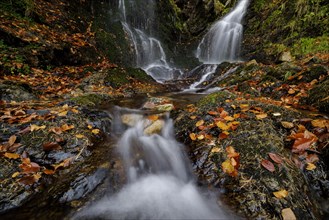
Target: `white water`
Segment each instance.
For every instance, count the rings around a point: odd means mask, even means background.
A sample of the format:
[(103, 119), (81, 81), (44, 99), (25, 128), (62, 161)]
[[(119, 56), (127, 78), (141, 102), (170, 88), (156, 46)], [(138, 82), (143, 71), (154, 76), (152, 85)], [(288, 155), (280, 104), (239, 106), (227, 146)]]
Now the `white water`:
[[(162, 82), (173, 79), (175, 77), (177, 77), (183, 73), (179, 70), (170, 66), (167, 62), (165, 53), (160, 41), (151, 35), (152, 29), (152, 21), (154, 17), (154, 7), (155, 3), (154, 0), (145, 0), (148, 9), (144, 8), (138, 8), (135, 1), (127, 0), (119, 0), (119, 9), (121, 13), (121, 18), (124, 29), (133, 45), (135, 51), (136, 59), (136, 65), (141, 68), (151, 76), (158, 82)], [(131, 15), (135, 19), (127, 19), (127, 9), (129, 7)]]
[(240, 0), (236, 7), (227, 15), (214, 24), (207, 33), (202, 40), (199, 45), (197, 51), (197, 57), (201, 62), (209, 64), (218, 64), (224, 61), (235, 61), (238, 59), (243, 32), (243, 27), (241, 23), (246, 11), (248, 4), (249, 0)]
[[(144, 128), (151, 123), (148, 119), (142, 119), (140, 114), (131, 113), (133, 121), (137, 121), (136, 125), (129, 127), (124, 132), (118, 142), (118, 149), (124, 161), (127, 173), (128, 180), (126, 185), (117, 194), (106, 197), (91, 206), (77, 215), (74, 219), (228, 219), (234, 217), (227, 214), (219, 208), (214, 197), (206, 196), (198, 189), (194, 183), (188, 163), (187, 159), (183, 153), (183, 146), (174, 139), (173, 130), (173, 122), (168, 116), (163, 119), (165, 122), (160, 134), (144, 135)], [(124, 127), (117, 118), (115, 126), (119, 131)]]
[(204, 65), (204, 69), (201, 70), (202, 76), (200, 80), (191, 85), (188, 91), (192, 91), (196, 89), (200, 85), (208, 79), (215, 71), (218, 65), (219, 64), (225, 61), (233, 62), (238, 60), (243, 32), (243, 27), (241, 23), (246, 11), (249, 1), (250, 0), (240, 0), (239, 2), (233, 10), (223, 18), (216, 22), (210, 29), (203, 38), (198, 46), (196, 56), (203, 64), (210, 64), (208, 65)]

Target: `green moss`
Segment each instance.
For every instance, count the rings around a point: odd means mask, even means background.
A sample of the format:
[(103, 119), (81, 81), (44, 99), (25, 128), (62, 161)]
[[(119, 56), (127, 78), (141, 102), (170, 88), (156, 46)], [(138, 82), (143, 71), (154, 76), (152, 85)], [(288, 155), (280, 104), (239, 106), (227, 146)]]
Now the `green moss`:
[(327, 36), (320, 36), (322, 37), (310, 38), (302, 38), (295, 43), (292, 47), (292, 51), (294, 55), (303, 55), (320, 52), (329, 52), (329, 37)]
[(308, 104), (312, 105), (316, 107), (321, 111), (324, 112), (329, 113), (329, 97), (328, 93), (329, 89), (329, 79), (326, 80), (316, 86), (312, 89), (310, 90), (307, 98), (302, 101)]
[(208, 95), (200, 99), (198, 103), (197, 102), (197, 106), (201, 108), (215, 106), (213, 107), (217, 107), (219, 103), (222, 103), (226, 101), (224, 100), (230, 99), (234, 99), (238, 97), (236, 95), (225, 90), (222, 91), (216, 92)]
[(103, 95), (99, 94), (88, 94), (84, 95), (72, 98), (71, 101), (72, 101), (77, 104), (83, 106), (97, 106), (105, 102), (110, 100), (110, 97), (108, 96)]

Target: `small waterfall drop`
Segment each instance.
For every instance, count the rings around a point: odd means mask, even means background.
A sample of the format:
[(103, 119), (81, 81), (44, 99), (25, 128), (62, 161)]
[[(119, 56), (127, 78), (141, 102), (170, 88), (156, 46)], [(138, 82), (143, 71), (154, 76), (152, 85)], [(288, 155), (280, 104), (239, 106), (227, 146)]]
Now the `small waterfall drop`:
[[(114, 133), (121, 134), (117, 144), (118, 150), (122, 157), (125, 165), (127, 177), (127, 183), (119, 192), (114, 195), (106, 196), (102, 199), (76, 215), (73, 219), (226, 219), (234, 217), (226, 212), (217, 205), (215, 196), (206, 195), (197, 188), (193, 180), (192, 172), (187, 159), (182, 149), (183, 145), (177, 142), (174, 137), (173, 128), (173, 122), (168, 115), (162, 115), (155, 121), (150, 120), (143, 112), (121, 108), (117, 108), (114, 120)], [(154, 129), (158, 132), (150, 132), (150, 128), (155, 124), (161, 125), (161, 129)]]
[(238, 59), (243, 32), (243, 27), (241, 23), (247, 8), (249, 0), (240, 0), (236, 7), (228, 14), (226, 16), (215, 23), (206, 34), (198, 46), (197, 51), (197, 58), (202, 62), (206, 64), (218, 64), (224, 61), (235, 61)]
[(198, 46), (196, 56), (203, 64), (191, 71), (199, 70), (198, 74), (202, 76), (199, 81), (192, 84), (186, 91), (193, 91), (197, 90), (200, 85), (207, 80), (210, 76), (214, 74), (219, 64), (225, 61), (237, 61), (239, 56), (240, 48), (241, 40), (242, 42), (243, 27), (241, 23), (244, 15), (248, 6), (249, 0), (240, 0), (234, 9), (228, 14), (214, 24), (206, 34), (201, 41)]
[(183, 73), (180, 70), (172, 67), (168, 64), (164, 50), (160, 41), (153, 37), (153, 27), (152, 27), (155, 15), (154, 14), (155, 0), (144, 0), (142, 6), (135, 1), (129, 0), (119, 0), (119, 10), (121, 14), (121, 19), (123, 27), (133, 45), (136, 57), (136, 66), (141, 68), (157, 81), (162, 82), (176, 78)]

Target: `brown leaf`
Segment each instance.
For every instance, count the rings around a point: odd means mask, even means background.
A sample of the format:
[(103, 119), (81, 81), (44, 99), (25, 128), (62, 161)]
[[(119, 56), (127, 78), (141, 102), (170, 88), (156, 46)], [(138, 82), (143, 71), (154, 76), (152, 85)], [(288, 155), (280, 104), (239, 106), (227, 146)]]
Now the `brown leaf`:
[(55, 172), (55, 170), (45, 169), (43, 172), (47, 175), (53, 175)]
[(278, 155), (274, 153), (268, 153), (269, 157), (275, 162), (279, 164), (282, 164), (283, 161), (281, 157)]
[(44, 143), (43, 146), (43, 150), (46, 151), (56, 150), (60, 150), (63, 148), (56, 142), (46, 142), (48, 143)]
[(16, 159), (20, 158), (20, 155), (15, 153), (10, 153), (6, 152), (4, 155), (4, 157), (11, 159)]
[(24, 185), (33, 185), (36, 181), (37, 183), (37, 181), (33, 175), (28, 175), (30, 176), (25, 176), (19, 179), (19, 183), (23, 184)]
[(61, 130), (63, 131), (67, 131), (72, 129), (76, 126), (72, 125), (69, 125), (65, 124), (61, 126)]
[(257, 114), (256, 117), (258, 119), (263, 119), (267, 117), (267, 114), (265, 113), (260, 113), (262, 114)]
[(15, 142), (17, 138), (15, 135), (13, 135), (9, 138), (8, 142), (9, 146), (12, 146)]
[(62, 133), (62, 129), (59, 127), (54, 127), (49, 130), (54, 133), (59, 135), (60, 134)]
[(294, 127), (294, 124), (292, 122), (282, 121), (281, 120), (281, 125), (285, 128), (290, 129)]
[(275, 167), (274, 167), (273, 163), (267, 160), (263, 159), (261, 163), (262, 166), (268, 170), (268, 171), (273, 172), (275, 171)]
[(210, 115), (215, 115), (213, 116), (220, 114), (218, 112), (214, 111), (208, 111), (209, 116)]
[(325, 127), (329, 128), (329, 120), (323, 119), (315, 119), (317, 120), (312, 120), (311, 122), (313, 126), (314, 127), (327, 128)]
[(37, 163), (33, 162), (32, 161), (31, 163), (29, 158), (26, 158), (22, 159), (22, 164), (21, 164), (18, 166), (22, 169), (23, 173), (34, 173), (39, 172), (40, 168), (40, 167)]

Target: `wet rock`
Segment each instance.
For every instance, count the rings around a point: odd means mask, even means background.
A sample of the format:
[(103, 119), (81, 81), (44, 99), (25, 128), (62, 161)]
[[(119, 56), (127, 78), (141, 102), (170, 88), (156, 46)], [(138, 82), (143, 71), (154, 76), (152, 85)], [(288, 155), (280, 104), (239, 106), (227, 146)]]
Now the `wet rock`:
[(135, 126), (137, 123), (143, 119), (143, 116), (139, 114), (123, 114), (121, 117), (121, 119), (122, 123), (131, 127)]
[(290, 51), (285, 51), (281, 53), (278, 59), (278, 61), (283, 62), (292, 62), (294, 59), (291, 54)]
[(150, 125), (144, 129), (144, 134), (149, 135), (160, 133), (164, 125), (165, 124), (163, 120), (157, 120), (155, 121)]
[(85, 176), (82, 174), (76, 179), (72, 182), (71, 181), (70, 189), (62, 195), (62, 197), (58, 201), (62, 203), (67, 202), (71, 202), (71, 201), (80, 199), (95, 189), (105, 178), (107, 174), (108, 170), (103, 168), (99, 168), (93, 173), (87, 176)]
[(31, 93), (31, 89), (27, 86), (29, 85), (20, 85), (13, 82), (6, 82), (5, 84), (1, 84), (0, 82), (0, 100), (11, 101), (23, 101), (36, 99), (36, 97), (35, 95)]

